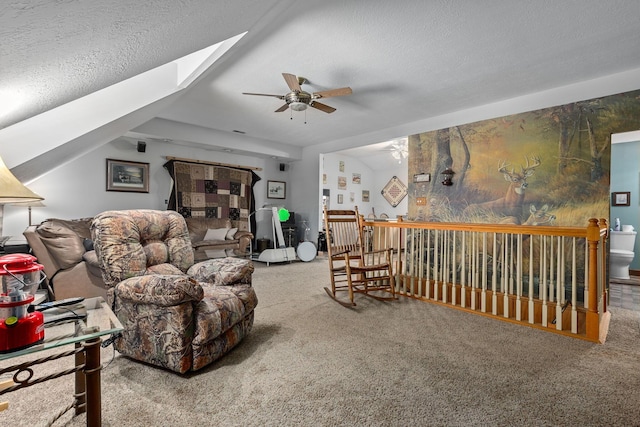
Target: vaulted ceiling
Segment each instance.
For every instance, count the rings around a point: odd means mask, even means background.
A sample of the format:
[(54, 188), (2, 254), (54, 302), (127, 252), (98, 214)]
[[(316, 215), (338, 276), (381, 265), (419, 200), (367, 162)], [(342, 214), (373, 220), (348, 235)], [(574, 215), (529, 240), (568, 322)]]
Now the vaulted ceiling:
[[(19, 177), (28, 178), (108, 141), (121, 137), (148, 141), (169, 139), (181, 144), (296, 160), (307, 146), (349, 140), (357, 135), (370, 134), (371, 143), (380, 142), (406, 123), (583, 81), (640, 68), (640, 3), (636, 0), (528, 0), (430, 0), (362, 0), (340, 1), (286, 0), (148, 0), (144, 1), (106, 0), (91, 2), (76, 0), (4, 0), (0, 12), (0, 154)], [(53, 120), (41, 120), (77, 100), (247, 31), (235, 44), (227, 46), (189, 85), (159, 90), (158, 98), (140, 96), (140, 105), (133, 104), (118, 114), (119, 100), (102, 98), (101, 104), (76, 109)], [(330, 114), (312, 108), (304, 112), (275, 112), (284, 102), (273, 97), (246, 96), (242, 91), (282, 95), (288, 92), (282, 72), (305, 77), (310, 82), (302, 87), (310, 92), (350, 86), (353, 95), (321, 100), (338, 110)], [(131, 84), (135, 90), (152, 92), (157, 81), (147, 77)], [(59, 128), (78, 127), (76, 132), (59, 134)]]

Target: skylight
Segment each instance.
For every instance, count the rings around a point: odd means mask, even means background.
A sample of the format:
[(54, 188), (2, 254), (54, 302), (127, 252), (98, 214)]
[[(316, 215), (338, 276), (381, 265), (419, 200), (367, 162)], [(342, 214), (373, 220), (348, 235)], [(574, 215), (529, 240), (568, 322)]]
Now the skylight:
[[(4, 159), (10, 167), (14, 167), (64, 144), (107, 125), (113, 126), (117, 131), (117, 125), (121, 126), (120, 135), (153, 117), (140, 114), (141, 109), (186, 88), (208, 69), (226, 52), (246, 34), (246, 32), (115, 84), (0, 130), (0, 145)], [(135, 112), (140, 116), (136, 123), (126, 122), (118, 123), (117, 121)], [(16, 141), (20, 141), (20, 150), (9, 150)]]

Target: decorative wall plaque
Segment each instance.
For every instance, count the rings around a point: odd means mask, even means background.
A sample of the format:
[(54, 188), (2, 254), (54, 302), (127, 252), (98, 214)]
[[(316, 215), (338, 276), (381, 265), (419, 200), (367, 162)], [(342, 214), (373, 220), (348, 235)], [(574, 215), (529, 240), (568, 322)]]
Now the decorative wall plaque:
[(400, 202), (407, 194), (407, 186), (403, 182), (399, 180), (397, 176), (393, 176), (389, 182), (385, 186), (381, 191), (382, 196), (393, 206), (391, 207), (396, 207)]

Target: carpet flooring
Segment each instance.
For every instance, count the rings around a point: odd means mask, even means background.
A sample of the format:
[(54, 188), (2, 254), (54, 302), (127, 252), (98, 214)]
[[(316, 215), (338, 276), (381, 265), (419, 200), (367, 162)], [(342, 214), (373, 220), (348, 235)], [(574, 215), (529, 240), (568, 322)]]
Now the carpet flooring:
[[(329, 298), (323, 290), (329, 280), (327, 261), (320, 257), (313, 261), (266, 265), (257, 263), (253, 283), (259, 298), (254, 327), (250, 335), (226, 356), (203, 370), (182, 376), (133, 361), (113, 353), (112, 347), (102, 351), (103, 426), (523, 426), (640, 426), (640, 312), (613, 307), (607, 343), (600, 345), (495, 320), (438, 305), (403, 298), (387, 303), (358, 295), (355, 309), (344, 308)], [(0, 414), (0, 426), (39, 426), (68, 403), (73, 391), (73, 377), (65, 377), (0, 397), (11, 402), (8, 410)], [(66, 414), (55, 425), (83, 426), (85, 417)]]

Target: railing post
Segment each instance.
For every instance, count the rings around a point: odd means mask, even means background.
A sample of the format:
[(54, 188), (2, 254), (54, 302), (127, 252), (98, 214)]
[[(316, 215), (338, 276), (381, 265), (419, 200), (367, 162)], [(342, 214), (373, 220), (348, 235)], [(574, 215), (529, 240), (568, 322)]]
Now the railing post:
[(598, 302), (598, 247), (600, 240), (600, 228), (598, 224), (598, 219), (590, 217), (587, 229), (587, 238), (589, 250), (589, 284), (588, 307), (586, 315), (586, 335), (588, 339), (595, 341), (599, 341), (599, 325)]
[(608, 300), (609, 297), (608, 292), (609, 289), (607, 277), (608, 265), (608, 255), (606, 251), (606, 245), (605, 243), (608, 238), (608, 225), (606, 219), (601, 218), (599, 223), (600, 229), (604, 231), (604, 234), (601, 234), (600, 239), (600, 243), (602, 246), (601, 250), (603, 255), (602, 259), (602, 263), (599, 267), (602, 286), (602, 302), (603, 300), (602, 312), (605, 313), (607, 312)]

